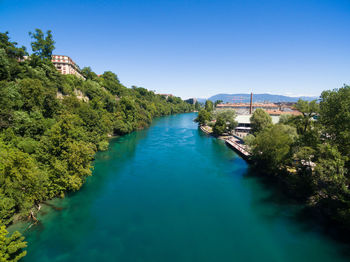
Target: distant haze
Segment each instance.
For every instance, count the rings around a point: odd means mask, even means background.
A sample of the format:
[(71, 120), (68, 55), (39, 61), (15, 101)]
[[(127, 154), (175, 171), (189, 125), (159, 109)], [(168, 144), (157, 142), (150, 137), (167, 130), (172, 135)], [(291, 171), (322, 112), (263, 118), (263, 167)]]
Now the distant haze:
[[(316, 100), (320, 97), (314, 96), (306, 96), (294, 97), (281, 95), (267, 94), (253, 94), (253, 102), (274, 102), (272, 103), (281, 102), (296, 102), (300, 99), (306, 100), (308, 101), (315, 100)], [(224, 103), (231, 102), (229, 103), (236, 102), (241, 102), (245, 103), (250, 102), (250, 94), (218, 94), (207, 98), (210, 100), (214, 102), (218, 100), (222, 100)], [(199, 99), (199, 101), (205, 101), (205, 99)]]

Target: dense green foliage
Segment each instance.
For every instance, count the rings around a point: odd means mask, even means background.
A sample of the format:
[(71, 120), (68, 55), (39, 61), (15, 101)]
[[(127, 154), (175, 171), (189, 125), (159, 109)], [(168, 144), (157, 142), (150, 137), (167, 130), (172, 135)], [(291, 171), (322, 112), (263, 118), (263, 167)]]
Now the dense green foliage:
[(194, 106), (196, 111), (199, 111), (201, 108), (201, 106), (199, 102), (197, 101), (196, 101)]
[(290, 116), (281, 118), (279, 124), (275, 125), (268, 124), (255, 130), (254, 136), (247, 136), (246, 143), (250, 145), (253, 163), (258, 166), (282, 179), (295, 194), (304, 199), (314, 208), (350, 231), (350, 199), (349, 182), (350, 152), (350, 86), (345, 86), (342, 88), (323, 92), (319, 104), (315, 101), (309, 102), (300, 100), (295, 107), (303, 114), (299, 116)]
[(223, 101), (221, 100), (216, 100), (214, 103), (214, 107), (215, 107), (219, 104), (223, 103)]
[(215, 123), (213, 127), (213, 131), (214, 135), (221, 135), (225, 133), (226, 133), (226, 124), (223, 118), (219, 117), (220, 118), (217, 118)]
[(252, 133), (255, 134), (263, 130), (264, 129), (269, 127), (272, 126), (272, 119), (270, 115), (264, 110), (260, 108), (259, 108), (255, 110), (250, 119), (251, 125)]
[(214, 106), (212, 102), (213, 101), (207, 100), (206, 99), (205, 106), (205, 110), (209, 112), (212, 112), (214, 110)]
[[(197, 118), (194, 120), (197, 122), (201, 125), (208, 125), (212, 127), (213, 133), (213, 134), (218, 136), (221, 135), (229, 133), (236, 128), (238, 124), (236, 120), (235, 121), (236, 116), (236, 112), (233, 110), (213, 110), (213, 103), (209, 100), (207, 100), (205, 104), (205, 108), (199, 111)], [(218, 100), (216, 104), (221, 103)]]
[(24, 238), (19, 232), (15, 232), (10, 236), (8, 236), (8, 233), (5, 227), (6, 226), (0, 226), (0, 261), (3, 262), (14, 262), (18, 261), (23, 257), (26, 255), (26, 251), (21, 250), (26, 247), (26, 242), (23, 242)]
[(253, 159), (264, 164), (268, 170), (273, 170), (281, 168), (289, 159), (291, 151), (290, 148), (295, 138), (293, 135), (293, 131), (290, 132), (291, 127), (280, 124), (278, 124), (262, 130), (258, 133), (255, 138), (251, 144), (251, 150)]
[(35, 55), (42, 59), (51, 59), (52, 53), (55, 48), (54, 46), (55, 42), (54, 42), (51, 30), (47, 30), (47, 35), (48, 36), (44, 37), (44, 33), (39, 29), (35, 29), (35, 33), (30, 32), (29, 34), (35, 41), (32, 42), (31, 45), (33, 52)]
[[(350, 89), (348, 86), (335, 91), (326, 91), (322, 93), (322, 101), (320, 104), (320, 121), (328, 134), (327, 138), (329, 139), (331, 143), (336, 145), (338, 150), (345, 156), (350, 157), (350, 102)], [(350, 159), (348, 159), (346, 168), (350, 169)]]
[(212, 114), (206, 110), (205, 109), (201, 109), (198, 113), (198, 115), (196, 119), (194, 120), (197, 122), (201, 125), (205, 125), (210, 121), (212, 120)]
[(220, 110), (214, 112), (214, 117), (216, 121), (213, 127), (213, 133), (216, 135), (221, 135), (225, 133), (230, 133), (238, 124), (236, 120), (235, 121), (236, 116), (236, 112), (233, 110)]
[[(125, 88), (113, 72), (105, 72), (98, 77), (89, 67), (82, 70), (86, 80), (70, 75), (61, 75), (50, 61), (54, 43), (50, 30), (45, 38), (40, 29), (31, 35), (34, 39), (32, 46), (34, 53), (27, 59), (22, 59), (26, 53), (25, 48), (18, 48), (16, 43), (10, 41), (7, 33), (0, 33), (0, 220), (3, 225), (9, 225), (16, 219), (36, 213), (35, 206), (44, 200), (59, 196), (63, 197), (65, 192), (78, 190), (83, 184), (87, 176), (91, 175), (91, 162), (97, 150), (106, 150), (108, 146), (108, 138), (113, 135), (122, 135), (148, 126), (154, 117), (192, 111), (194, 107), (176, 97), (165, 97), (140, 87)], [(22, 255), (14, 246), (21, 248), (22, 239), (17, 233), (6, 239), (5, 228), (1, 227), (1, 241), (6, 242), (0, 249), (0, 261), (16, 261), (16, 258)]]

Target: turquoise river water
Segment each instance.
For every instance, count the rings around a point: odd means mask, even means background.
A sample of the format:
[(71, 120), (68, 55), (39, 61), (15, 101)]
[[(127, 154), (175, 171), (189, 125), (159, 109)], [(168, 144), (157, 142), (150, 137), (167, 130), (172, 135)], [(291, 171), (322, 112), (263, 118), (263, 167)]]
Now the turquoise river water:
[(227, 147), (224, 142), (204, 135), (193, 121), (195, 114), (189, 113), (155, 119), (150, 128), (111, 140), (109, 151), (97, 153), (94, 163), (93, 176), (88, 178), (86, 183), (80, 191), (70, 194), (64, 199), (55, 200), (50, 203), (63, 209), (59, 211), (45, 205), (40, 216), (41, 223), (25, 232), (29, 244), (28, 254), (23, 261), (47, 262), (96, 261), (149, 262), (171, 262), (175, 261), (188, 262), (223, 261), (242, 262), (255, 261), (278, 262), (306, 261), (329, 262), (348, 261), (343, 255), (345, 247), (332, 241), (295, 218), (295, 214), (298, 206), (286, 203), (256, 176), (251, 175), (248, 164)]

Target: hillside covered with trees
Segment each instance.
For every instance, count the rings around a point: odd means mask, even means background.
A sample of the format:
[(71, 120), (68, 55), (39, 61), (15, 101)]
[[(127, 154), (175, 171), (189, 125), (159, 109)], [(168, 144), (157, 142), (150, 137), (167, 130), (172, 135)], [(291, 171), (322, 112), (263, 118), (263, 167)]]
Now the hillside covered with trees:
[(342, 232), (350, 232), (350, 197), (349, 182), (350, 176), (349, 172), (350, 164), (350, 86), (345, 86), (338, 89), (326, 91), (322, 93), (320, 102), (299, 100), (295, 107), (303, 114), (299, 116), (283, 115), (278, 124), (273, 125), (270, 116), (262, 110), (256, 110), (251, 119), (253, 134), (246, 137), (246, 143), (250, 145), (254, 165), (265, 172), (278, 178), (292, 194), (305, 202), (309, 208), (332, 224), (340, 226)]
[(27, 218), (35, 219), (37, 208), (42, 201), (56, 197), (64, 197), (66, 192), (78, 190), (83, 184), (87, 176), (91, 175), (91, 162), (96, 151), (108, 149), (108, 138), (114, 135), (123, 135), (148, 126), (154, 117), (192, 111), (193, 107), (177, 97), (166, 97), (140, 87), (127, 88), (121, 84), (116, 74), (108, 71), (98, 76), (89, 67), (82, 70), (85, 80), (72, 75), (61, 75), (50, 61), (55, 42), (50, 31), (45, 34), (37, 28), (34, 33), (29, 34), (33, 38), (32, 47), (33, 52), (29, 57), (25, 47), (18, 47), (16, 43), (10, 40), (8, 33), (0, 33), (0, 261), (17, 261), (26, 254), (22, 249), (27, 245), (18, 231), (9, 236), (6, 227), (17, 220)]

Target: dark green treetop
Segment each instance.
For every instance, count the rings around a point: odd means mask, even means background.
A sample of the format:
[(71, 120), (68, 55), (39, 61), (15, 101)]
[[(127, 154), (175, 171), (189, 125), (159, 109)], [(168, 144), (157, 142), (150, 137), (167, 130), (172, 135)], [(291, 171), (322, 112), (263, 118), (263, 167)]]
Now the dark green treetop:
[(257, 109), (256, 109), (250, 119), (251, 123), (251, 126), (253, 134), (255, 134), (271, 126), (272, 126), (272, 119), (270, 115), (264, 110), (260, 108), (259, 108)]
[(206, 99), (205, 106), (205, 110), (209, 111), (207, 112), (212, 112), (214, 108), (214, 106), (212, 102), (213, 101), (207, 100)]
[(27, 243), (23, 241), (24, 239), (19, 232), (15, 231), (12, 235), (8, 236), (8, 232), (5, 227), (6, 226), (0, 226), (0, 261), (3, 262), (16, 262), (26, 255), (26, 251), (21, 250), (26, 247), (27, 247)]
[(32, 42), (31, 43), (32, 50), (36, 56), (37, 56), (42, 59), (51, 59), (52, 53), (55, 48), (54, 44), (56, 43), (54, 42), (51, 30), (46, 31), (46, 38), (43, 32), (39, 29), (35, 29), (35, 32), (29, 32), (29, 34), (34, 41)]

